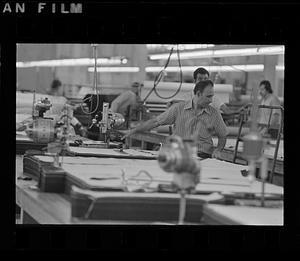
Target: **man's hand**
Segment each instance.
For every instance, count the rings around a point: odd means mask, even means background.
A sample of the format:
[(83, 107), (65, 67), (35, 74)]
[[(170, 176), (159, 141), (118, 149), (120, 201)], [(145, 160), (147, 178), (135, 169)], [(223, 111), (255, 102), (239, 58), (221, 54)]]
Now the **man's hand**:
[(212, 158), (220, 159), (221, 157), (221, 151), (219, 149), (215, 149), (212, 154)]
[(124, 140), (129, 137), (136, 132), (135, 129), (133, 129), (129, 130), (122, 138), (121, 136), (121, 140)]
[(87, 129), (85, 127), (81, 127), (79, 130), (79, 132), (80, 136), (85, 137), (87, 137)]

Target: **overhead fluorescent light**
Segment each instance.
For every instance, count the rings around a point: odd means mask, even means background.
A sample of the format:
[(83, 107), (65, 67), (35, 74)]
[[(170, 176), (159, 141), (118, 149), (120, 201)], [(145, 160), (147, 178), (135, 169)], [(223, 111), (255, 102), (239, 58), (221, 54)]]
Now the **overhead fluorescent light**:
[[(208, 48), (216, 46), (213, 44), (178, 44), (179, 51), (180, 50), (184, 50), (201, 49)], [(175, 47), (176, 49), (177, 47), (177, 45), (173, 44), (147, 44), (147, 49), (152, 50), (163, 48), (170, 50)]]
[[(16, 65), (17, 68), (21, 68), (40, 67), (49, 67), (70, 66), (90, 66), (94, 65), (95, 61), (95, 59), (89, 58), (79, 58), (75, 59), (65, 59), (49, 60), (33, 61), (17, 62)], [(102, 64), (109, 65), (115, 65), (126, 64), (128, 60), (125, 58), (117, 58), (113, 57), (115, 58), (98, 58), (97, 60), (97, 64), (104, 65)]]
[(257, 53), (257, 48), (247, 48), (243, 49), (232, 49), (214, 50), (213, 54), (215, 58), (217, 56), (219, 57), (231, 55), (232, 56), (238, 55), (237, 56), (243, 55), (247, 56), (248, 55), (253, 55)]
[(285, 70), (285, 66), (283, 65), (277, 65), (276, 68), (276, 70), (280, 71), (281, 70), (285, 71), (283, 70)]
[[(241, 71), (239, 70), (246, 71), (263, 71), (264, 69), (264, 65), (262, 64), (253, 64), (249, 65), (234, 65), (228, 66), (230, 65), (214, 66), (201, 66), (211, 72), (217, 72), (221, 71), (226, 72)], [(185, 72), (191, 72), (196, 70), (199, 66), (182, 66), (181, 68), (184, 73)], [(162, 68), (160, 67), (146, 67), (145, 70), (147, 72), (158, 72), (162, 70)], [(166, 72), (179, 72), (180, 68), (178, 66), (176, 67), (168, 67), (166, 68)]]
[[(202, 51), (184, 52), (180, 53), (180, 59), (186, 59), (201, 58), (212, 57), (213, 53), (213, 51), (211, 50), (205, 50), (207, 51)], [(149, 58), (152, 60), (159, 60), (168, 59), (168, 58), (170, 54), (168, 53), (164, 53), (166, 54), (157, 54), (149, 55)], [(171, 60), (178, 59), (176, 52), (173, 52), (173, 53), (170, 58)]]
[[(97, 67), (97, 72), (139, 72), (140, 70), (140, 68), (138, 67)], [(88, 72), (94, 72), (94, 67), (89, 67), (88, 70)]]
[(284, 52), (284, 46), (272, 46), (270, 47), (262, 47), (258, 48), (258, 52), (260, 53), (267, 54), (283, 54)]
[[(265, 55), (284, 54), (284, 46), (271, 46), (269, 47), (250, 48), (230, 49), (211, 50), (199, 51), (181, 52), (180, 54), (180, 58), (183, 59), (197, 59), (201, 58), (224, 57), (244, 56), (261, 55)], [(155, 54), (149, 55), (150, 60), (153, 60), (168, 59), (169, 55), (169, 53), (166, 53), (162, 54)], [(173, 60), (178, 58), (176, 54), (177, 53), (173, 53), (169, 59)]]

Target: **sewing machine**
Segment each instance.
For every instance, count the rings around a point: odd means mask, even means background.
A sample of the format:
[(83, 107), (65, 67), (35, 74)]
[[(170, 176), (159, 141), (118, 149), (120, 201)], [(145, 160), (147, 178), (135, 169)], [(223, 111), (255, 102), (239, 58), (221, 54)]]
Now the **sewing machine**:
[(89, 126), (88, 130), (90, 130), (94, 127), (97, 127), (99, 131), (99, 140), (103, 140), (106, 144), (107, 148), (109, 148), (109, 144), (110, 140), (114, 140), (118, 134), (113, 130), (117, 127), (123, 124), (125, 121), (124, 117), (121, 114), (112, 112), (109, 108), (109, 103), (103, 103), (102, 118), (103, 119), (99, 120), (99, 116), (95, 114), (95, 118), (92, 120), (92, 124)]
[(54, 166), (59, 166), (59, 156), (62, 152), (68, 148), (67, 141), (70, 134), (70, 122), (72, 118), (73, 114), (71, 106), (66, 104), (63, 109), (63, 112), (59, 120), (55, 120), (49, 117), (44, 117), (44, 113), (51, 108), (52, 104), (48, 98), (44, 98), (35, 103), (33, 101), (33, 111), (32, 115), (33, 121), (27, 125), (25, 131), (28, 137), (32, 139), (36, 143), (47, 144), (47, 151), (50, 155), (54, 156)]

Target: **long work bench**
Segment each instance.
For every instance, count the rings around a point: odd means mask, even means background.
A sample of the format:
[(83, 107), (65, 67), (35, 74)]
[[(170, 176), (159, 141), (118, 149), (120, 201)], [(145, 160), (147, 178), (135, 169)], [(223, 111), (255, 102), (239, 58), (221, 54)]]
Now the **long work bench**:
[[(21, 209), (21, 218), (23, 223), (56, 224), (169, 224), (176, 225), (176, 219), (168, 221), (169, 217), (177, 216), (179, 207), (179, 193), (161, 193), (156, 190), (159, 184), (169, 184), (172, 179), (172, 174), (162, 171), (155, 159), (144, 159), (114, 158), (113, 152), (111, 158), (96, 157), (64, 157), (62, 168), (69, 180), (78, 185), (78, 192), (87, 193), (88, 197), (95, 197), (99, 200), (98, 209), (101, 219), (89, 217), (84, 218), (74, 215), (74, 193), (64, 193), (42, 192), (38, 185), (39, 180), (26, 180), (18, 178), (26, 176), (23, 172), (23, 156), (16, 155), (16, 203)], [(221, 193), (246, 193), (250, 191), (259, 194), (261, 190), (261, 182), (255, 181), (250, 189), (248, 179), (241, 175), (241, 170), (248, 167), (214, 159), (200, 160), (201, 168), (201, 181), (196, 188), (196, 194), (187, 195), (187, 216), (191, 217), (191, 224), (208, 225), (214, 224), (229, 225), (283, 225), (283, 204), (276, 207), (267, 207), (223, 204), (218, 203)], [(144, 171), (151, 175), (152, 179), (146, 188), (150, 191), (139, 192), (135, 187), (142, 185), (138, 182), (130, 185), (127, 192), (101, 190), (104, 186), (119, 188), (121, 177), (125, 175), (128, 182), (135, 177), (139, 171)], [(270, 184), (266, 184), (266, 194), (281, 195), (283, 198), (283, 188)], [(34, 155), (33, 159), (37, 162), (45, 164), (51, 161), (51, 157)], [(142, 217), (141, 209), (153, 217), (147, 221), (142, 219), (134, 220), (138, 216)], [(151, 220), (158, 216), (162, 216), (165, 211), (166, 220)], [(80, 197), (75, 198), (80, 208), (81, 201)], [(143, 179), (147, 181), (145, 173)], [(98, 149), (100, 153), (102, 149)]]

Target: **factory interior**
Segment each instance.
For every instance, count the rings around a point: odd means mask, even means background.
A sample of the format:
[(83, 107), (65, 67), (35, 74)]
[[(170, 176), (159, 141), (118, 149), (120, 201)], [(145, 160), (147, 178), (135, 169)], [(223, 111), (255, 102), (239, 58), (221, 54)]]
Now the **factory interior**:
[(284, 45), (171, 44), (110, 44), (96, 43), (82, 44), (76, 43), (36, 44), (18, 43), (16, 49), (16, 224), (63, 224), (190, 225), (283, 225), (284, 191)]

